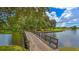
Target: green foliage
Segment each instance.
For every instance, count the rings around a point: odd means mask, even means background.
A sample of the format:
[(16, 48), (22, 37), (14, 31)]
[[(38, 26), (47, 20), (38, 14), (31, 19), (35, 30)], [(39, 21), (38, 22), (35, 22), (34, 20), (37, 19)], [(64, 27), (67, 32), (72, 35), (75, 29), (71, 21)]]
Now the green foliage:
[(50, 20), (51, 26), (51, 27), (55, 28), (56, 26), (56, 21), (57, 20), (54, 19)]
[[(50, 23), (48, 18), (45, 13), (45, 9), (43, 8), (31, 8), (33, 7), (29, 8), (23, 8), (19, 7), (21, 8), (2, 8), (1, 7), (0, 12), (5, 12), (11, 16), (8, 16), (7, 21), (5, 22), (3, 21), (2, 23), (2, 19), (0, 25), (1, 27), (0, 28), (3, 29), (0, 33), (12, 33), (13, 37), (12, 35), (12, 41), (13, 45), (24, 46), (21, 44), (25, 44), (23, 42), (23, 38), (22, 33), (24, 30), (31, 31), (37, 31), (42, 29), (47, 28), (50, 26)], [(15, 15), (14, 16), (10, 15), (12, 14), (15, 13)], [(11, 29), (9, 30), (3, 30), (5, 29)]]
[(52, 26), (51, 28), (40, 29), (42, 30), (40, 31), (44, 31), (42, 32), (47, 31), (58, 32), (64, 31), (66, 29), (62, 28), (56, 28), (55, 26), (54, 30)]
[[(3, 12), (7, 12), (5, 13), (9, 14), (12, 16), (8, 16), (8, 21), (6, 23), (7, 28), (12, 30), (13, 31), (19, 31), (28, 30), (26, 31), (30, 30), (31, 31), (40, 30), (41, 28), (45, 28), (49, 27), (50, 23), (48, 18), (45, 13), (46, 8), (31, 8), (33, 7), (29, 8), (23, 8), (19, 7), (21, 8), (0, 8), (1, 10), (0, 11)], [(13, 16), (10, 14), (12, 14), (15, 13), (15, 15)], [(2, 26), (2, 25), (1, 24), (1, 26)]]
[(13, 32), (12, 35), (12, 41), (13, 45), (23, 46), (24, 45), (23, 38), (22, 34), (18, 32)]
[(74, 26), (70, 28), (73, 30), (77, 30), (75, 29), (78, 27)]
[(0, 34), (11, 34), (12, 32), (13, 31), (7, 30), (0, 30)]

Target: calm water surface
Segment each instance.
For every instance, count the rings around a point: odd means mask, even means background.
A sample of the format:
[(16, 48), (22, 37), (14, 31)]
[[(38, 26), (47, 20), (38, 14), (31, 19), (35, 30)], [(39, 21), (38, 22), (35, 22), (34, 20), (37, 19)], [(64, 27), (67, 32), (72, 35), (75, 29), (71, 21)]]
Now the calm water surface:
[[(74, 31), (72, 30), (68, 30), (66, 31), (53, 33), (47, 33), (47, 35), (56, 37), (58, 39), (59, 43), (59, 47), (79, 47), (79, 30)], [(0, 46), (5, 45), (11, 45), (12, 37), (12, 35), (10, 34), (0, 34)]]
[(0, 34), (0, 46), (5, 45), (6, 45), (6, 46), (11, 44), (12, 36), (11, 34)]
[(54, 33), (48, 33), (48, 35), (56, 37), (59, 41), (59, 47), (79, 47), (79, 30), (74, 31), (76, 30), (68, 30), (66, 31)]

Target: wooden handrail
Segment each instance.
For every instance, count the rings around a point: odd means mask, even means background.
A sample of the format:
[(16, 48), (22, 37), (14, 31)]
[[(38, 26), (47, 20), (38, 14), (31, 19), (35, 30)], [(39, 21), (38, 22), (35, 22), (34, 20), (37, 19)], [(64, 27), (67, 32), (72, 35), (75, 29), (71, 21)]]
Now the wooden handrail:
[[(54, 37), (52, 37), (44, 34), (44, 38), (40, 35), (40, 32), (34, 34), (38, 35), (39, 37), (43, 38), (43, 39), (48, 42), (49, 47), (51, 45), (52, 48), (57, 49), (58, 48), (58, 39)], [(51, 43), (53, 43), (53, 45), (55, 45), (55, 47), (52, 46)], [(49, 37), (47, 38), (47, 37)], [(48, 39), (49, 38), (49, 39)]]
[[(51, 39), (47, 39), (52, 43), (57, 47), (53, 47), (54, 49), (58, 48), (58, 39), (55, 38), (47, 35), (45, 35), (45, 37), (49, 37)], [(53, 40), (54, 40), (54, 41), (53, 42)]]
[(24, 40), (24, 47), (29, 50), (29, 46), (30, 48), (29, 43), (29, 42), (26, 36), (25, 32), (21, 33), (23, 34)]

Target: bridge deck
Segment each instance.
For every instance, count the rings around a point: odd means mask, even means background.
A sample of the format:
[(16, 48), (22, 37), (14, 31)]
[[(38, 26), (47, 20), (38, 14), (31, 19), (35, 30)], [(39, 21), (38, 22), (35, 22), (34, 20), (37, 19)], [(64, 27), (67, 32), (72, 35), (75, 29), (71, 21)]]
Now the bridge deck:
[(25, 32), (26, 36), (30, 43), (30, 51), (51, 51), (54, 50), (42, 41), (34, 34), (30, 32)]

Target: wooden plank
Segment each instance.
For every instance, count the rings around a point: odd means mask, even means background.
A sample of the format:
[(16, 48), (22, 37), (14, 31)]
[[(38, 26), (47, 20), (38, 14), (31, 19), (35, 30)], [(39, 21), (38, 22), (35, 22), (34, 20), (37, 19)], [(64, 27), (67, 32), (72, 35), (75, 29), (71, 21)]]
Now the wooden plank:
[(25, 32), (26, 36), (30, 43), (30, 51), (51, 51), (54, 50), (42, 41), (40, 40), (42, 39), (40, 39), (34, 34), (30, 32)]

